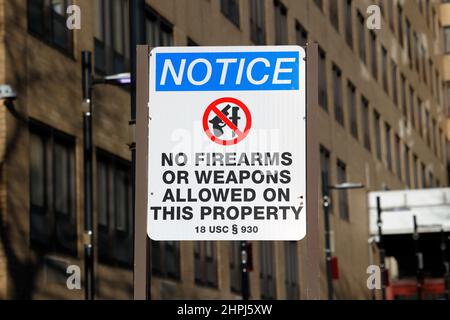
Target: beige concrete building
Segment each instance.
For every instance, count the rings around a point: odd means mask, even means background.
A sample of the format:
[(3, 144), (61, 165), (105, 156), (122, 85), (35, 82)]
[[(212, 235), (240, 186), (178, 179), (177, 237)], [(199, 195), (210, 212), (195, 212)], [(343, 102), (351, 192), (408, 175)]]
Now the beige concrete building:
[[(320, 47), (319, 62), (319, 106), (312, 106), (318, 117), (321, 170), (328, 172), (331, 184), (348, 181), (365, 183), (365, 190), (333, 191), (331, 213), (333, 255), (338, 257), (340, 276), (334, 283), (336, 299), (367, 299), (372, 296), (366, 285), (366, 269), (369, 263), (366, 194), (369, 190), (448, 186), (446, 146), (450, 133), (446, 124), (450, 64), (447, 56), (450, 36), (445, 31), (450, 24), (450, 4), (421, 0), (300, 0), (146, 0), (146, 37), (148, 45), (261, 45), (318, 43)], [(83, 290), (69, 290), (66, 285), (68, 265), (83, 266), (83, 142), (81, 82), (81, 50), (93, 51), (96, 74), (103, 75), (129, 71), (128, 0), (48, 0), (42, 1), (0, 0), (0, 84), (10, 84), (18, 94), (14, 102), (3, 101), (0, 110), (0, 299), (9, 298), (83, 298)], [(128, 88), (96, 86), (94, 90), (94, 141), (95, 147), (94, 176), (96, 280), (96, 298), (132, 298), (132, 241), (133, 233), (130, 184), (130, 101)], [(239, 244), (223, 242), (160, 242), (152, 244), (152, 297), (156, 299), (180, 298), (201, 299), (240, 299)], [(250, 274), (250, 298), (298, 299), (306, 297), (304, 282), (307, 276), (302, 265), (303, 245), (295, 242), (254, 242), (253, 247), (253, 270)], [(71, 3), (81, 7), (81, 30), (67, 30), (65, 7)], [(321, 266), (322, 298), (326, 297), (324, 257)], [(366, 20), (376, 25), (379, 7), (381, 29), (369, 29)], [(320, 210), (319, 223), (324, 224)], [(322, 234), (320, 247), (324, 248)]]

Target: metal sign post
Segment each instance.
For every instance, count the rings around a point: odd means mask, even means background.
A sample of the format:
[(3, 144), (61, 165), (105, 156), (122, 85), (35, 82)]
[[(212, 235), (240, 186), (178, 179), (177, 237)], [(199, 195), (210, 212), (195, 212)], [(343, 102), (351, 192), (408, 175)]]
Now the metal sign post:
[(147, 191), (148, 163), (148, 112), (149, 90), (149, 58), (150, 50), (148, 45), (138, 45), (137, 50), (136, 99), (136, 180), (135, 204), (134, 263), (134, 300), (145, 300), (150, 298), (151, 270), (150, 250), (149, 239), (147, 235), (147, 206), (148, 196)]

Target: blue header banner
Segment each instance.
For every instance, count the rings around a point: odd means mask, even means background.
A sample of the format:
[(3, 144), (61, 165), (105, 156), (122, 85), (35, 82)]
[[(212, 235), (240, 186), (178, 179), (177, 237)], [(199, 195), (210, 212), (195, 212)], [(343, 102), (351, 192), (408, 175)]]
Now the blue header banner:
[(172, 92), (177, 91), (230, 91), (299, 90), (299, 73), (300, 55), (298, 51), (275, 51), (271, 52), (187, 52), (156, 53), (156, 91)]

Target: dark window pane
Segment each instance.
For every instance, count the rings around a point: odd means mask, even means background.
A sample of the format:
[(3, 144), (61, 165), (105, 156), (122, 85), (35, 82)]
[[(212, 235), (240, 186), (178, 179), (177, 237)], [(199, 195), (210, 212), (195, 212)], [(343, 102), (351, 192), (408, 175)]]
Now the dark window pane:
[(326, 73), (327, 75), (326, 64), (326, 55), (324, 51), (320, 48), (319, 49), (319, 64), (318, 69), (319, 75), (318, 73), (319, 96), (318, 101), (319, 99), (319, 105), (326, 110), (328, 109), (327, 100), (327, 78)]
[(290, 300), (297, 300), (299, 297), (299, 292), (298, 269), (298, 263), (297, 242), (288, 241), (284, 243), (285, 255), (285, 278), (286, 298)]
[(265, 44), (265, 21), (264, 2), (259, 0), (250, 0), (250, 26), (251, 38), (252, 42), (256, 45), (261, 45)]
[(224, 15), (225, 16), (234, 24), (239, 27), (240, 22), (239, 15), (239, 2), (236, 0), (221, 0), (220, 5), (221, 3), (221, 10)]
[(381, 141), (380, 114), (376, 111), (374, 111), (374, 119), (373, 117), (374, 125), (374, 132), (376, 151), (376, 155), (377, 159), (381, 161), (382, 150), (381, 149)]
[(392, 171), (392, 162), (391, 143), (391, 128), (389, 124), (385, 123), (385, 137), (386, 155), (386, 162), (389, 170)]
[(337, 122), (343, 126), (344, 124), (343, 104), (342, 101), (342, 80), (341, 71), (337, 66), (333, 65), (333, 86), (334, 102), (334, 106), (335, 118)]
[(363, 15), (358, 11), (357, 17), (358, 25), (358, 40), (359, 56), (362, 62), (366, 64), (366, 58), (365, 39), (365, 29), (366, 31), (365, 23), (365, 19)]
[(237, 293), (241, 293), (242, 288), (241, 267), (241, 243), (238, 241), (229, 242), (230, 254), (229, 258), (230, 260), (230, 285), (231, 291)]
[(43, 36), (45, 32), (45, 28), (44, 23), (45, 19), (44, 12), (44, 0), (28, 0), (27, 4), (28, 18), (28, 30), (36, 35)]
[(31, 189), (30, 196), (32, 205), (43, 208), (45, 206), (46, 200), (45, 202), (46, 172), (45, 142), (44, 138), (36, 134), (30, 134), (30, 170), (31, 184), (30, 182)]
[(345, 31), (346, 41), (349, 46), (353, 49), (353, 24), (352, 20), (353, 16), (352, 5), (352, 0), (346, 0), (344, 1), (344, 5), (345, 11), (344, 9), (345, 25)]
[(297, 21), (296, 24), (296, 40), (298, 45), (301, 46), (306, 46), (308, 39), (308, 34), (305, 28)]
[(47, 164), (46, 149), (46, 141), (44, 137), (35, 133), (30, 133), (30, 216), (30, 237), (32, 245), (45, 246), (49, 244), (50, 231), (48, 226), (49, 222), (49, 217), (47, 209), (47, 202), (46, 198), (48, 194), (46, 189), (47, 187), (47, 172), (46, 168)]
[(350, 131), (353, 137), (357, 138), (358, 140), (358, 128), (356, 110), (356, 99), (355, 86), (349, 81), (347, 85), (347, 99), (348, 103)]
[(53, 150), (53, 173), (54, 188), (53, 192), (54, 196), (55, 223), (56, 241), (55, 245), (62, 251), (76, 252), (76, 228), (75, 205), (75, 178), (74, 155), (74, 146), (73, 141), (69, 141), (64, 137), (55, 136)]
[(329, 2), (329, 9), (330, 19), (331, 23), (338, 32), (339, 32), (339, 14), (338, 9), (339, 7), (338, 0), (332, 0), (330, 1)]
[(364, 145), (366, 149), (370, 152), (371, 150), (370, 136), (369, 125), (369, 104), (366, 98), (362, 97), (361, 99), (362, 123), (363, 133)]
[(273, 242), (267, 241), (263, 241), (259, 243), (260, 245), (260, 281), (261, 299), (275, 299), (276, 297), (275, 285), (274, 254)]
[[(349, 221), (349, 216), (348, 195), (347, 190), (339, 190), (338, 192), (339, 206), (339, 214), (341, 219)], [(339, 160), (337, 160), (337, 181), (338, 183), (342, 183), (347, 182), (346, 171), (346, 167), (345, 163)]]
[(278, 45), (283, 45), (287, 44), (288, 41), (287, 36), (287, 10), (285, 6), (280, 2), (277, 0), (275, 0), (275, 44)]

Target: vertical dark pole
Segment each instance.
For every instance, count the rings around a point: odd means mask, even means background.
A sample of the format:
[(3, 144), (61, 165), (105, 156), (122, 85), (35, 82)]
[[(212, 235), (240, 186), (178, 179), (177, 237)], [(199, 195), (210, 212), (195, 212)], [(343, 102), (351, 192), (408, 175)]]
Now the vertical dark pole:
[(440, 244), (442, 263), (443, 270), (444, 290), (444, 298), (445, 300), (449, 300), (449, 264), (447, 260), (447, 253), (446, 255), (447, 247), (447, 241), (444, 229), (442, 228), (440, 232), (441, 234), (441, 246)]
[(414, 248), (416, 259), (416, 280), (417, 298), (418, 300), (422, 300), (422, 279), (423, 261), (423, 257), (419, 247), (419, 240), (420, 236), (418, 230), (417, 219), (415, 215), (413, 216), (414, 230), (413, 236), (414, 244)]
[[(137, 49), (137, 45), (144, 44), (145, 16), (145, 0), (131, 0), (129, 4), (130, 36), (130, 65), (131, 87), (131, 103), (130, 124), (133, 134), (133, 140), (130, 147), (132, 161), (131, 170), (132, 192), (132, 200), (133, 224), (135, 227), (136, 215), (135, 197), (136, 193), (136, 141), (135, 137), (136, 123), (136, 71), (137, 61), (136, 57)], [(146, 284), (147, 298), (150, 298), (150, 285), (151, 269), (149, 265), (147, 265), (147, 275), (149, 278)], [(147, 239), (144, 244), (147, 250), (150, 250), (149, 242)], [(136, 242), (136, 227), (134, 231)], [(152, 261), (148, 258), (148, 264)]]
[(377, 219), (378, 235), (379, 239), (378, 243), (380, 259), (381, 286), (382, 300), (386, 300), (386, 278), (385, 257), (385, 251), (383, 238), (382, 227), (382, 219), (381, 215), (382, 213), (379, 195), (376, 199), (377, 205)]
[(328, 300), (333, 300), (334, 292), (332, 274), (332, 259), (331, 250), (330, 231), (329, 210), (330, 200), (329, 195), (329, 191), (328, 172), (322, 172), (322, 186), (323, 200), (324, 220), (325, 248), (326, 266), (326, 270), (328, 293)]
[(248, 262), (248, 256), (247, 243), (246, 241), (242, 241), (240, 242), (241, 262), (241, 281), (242, 299), (244, 300), (248, 300), (250, 295), (249, 284)]
[(85, 300), (93, 300), (95, 291), (94, 282), (94, 267), (93, 232), (93, 220), (92, 205), (93, 201), (92, 192), (92, 154), (93, 150), (92, 145), (92, 93), (91, 89), (92, 75), (92, 71), (91, 52), (82, 51), (82, 82), (83, 104), (84, 108), (83, 115), (83, 120), (84, 136), (83, 140), (84, 160), (84, 232), (84, 247), (85, 287)]
[(321, 275), (320, 268), (320, 253), (321, 251), (319, 238), (320, 234), (319, 225), (319, 200), (318, 196), (319, 184), (319, 163), (318, 158), (319, 152), (318, 129), (317, 125), (318, 95), (318, 43), (308, 43), (306, 49), (306, 135), (306, 182), (307, 186), (306, 197), (306, 223), (307, 229), (305, 238), (302, 242), (304, 265), (302, 273), (304, 276), (304, 285), (302, 290), (305, 294), (305, 297), (310, 300), (317, 300), (321, 298), (320, 285), (320, 279)]

